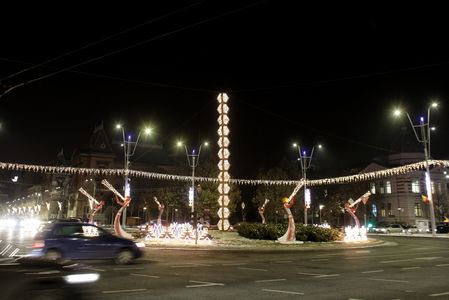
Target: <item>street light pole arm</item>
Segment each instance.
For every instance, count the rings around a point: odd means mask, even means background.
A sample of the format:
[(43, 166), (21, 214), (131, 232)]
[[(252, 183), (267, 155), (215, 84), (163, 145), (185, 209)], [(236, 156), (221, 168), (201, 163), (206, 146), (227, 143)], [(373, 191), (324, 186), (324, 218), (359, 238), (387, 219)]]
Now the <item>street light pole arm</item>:
[(406, 113), (409, 121), (414, 133), (416, 138), (418, 141), (419, 142), (421, 141), (418, 134), (416, 130), (416, 126), (413, 123), (408, 112)]
[(137, 137), (136, 142), (132, 142), (130, 141), (127, 143), (132, 143), (134, 145), (131, 152), (132, 153), (128, 153), (128, 156), (131, 157), (134, 155), (139, 141), (140, 140), (141, 132), (140, 130), (139, 133)]

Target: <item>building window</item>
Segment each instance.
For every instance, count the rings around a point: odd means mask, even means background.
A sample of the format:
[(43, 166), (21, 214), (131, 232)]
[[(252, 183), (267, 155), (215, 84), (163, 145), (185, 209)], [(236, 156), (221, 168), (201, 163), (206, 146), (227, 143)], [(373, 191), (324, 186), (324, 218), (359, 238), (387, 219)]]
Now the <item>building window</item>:
[(388, 216), (392, 216), (393, 215), (392, 212), (392, 207), (391, 203), (387, 203), (387, 210)]
[(383, 203), (382, 202), (380, 212), (380, 216), (385, 217), (386, 215), (385, 204)]
[(420, 193), (420, 183), (418, 179), (413, 179), (411, 185), (413, 194), (414, 193)]
[(375, 184), (376, 183), (372, 182), (370, 184), (370, 190), (371, 194), (376, 194), (376, 189)]
[(415, 203), (414, 209), (415, 213), (416, 218), (417, 217), (421, 217), (422, 215), (421, 207), (420, 203)]
[(435, 183), (433, 182), (431, 182), (431, 190), (432, 194), (435, 194)]
[(380, 194), (384, 194), (385, 192), (384, 186), (382, 181), (381, 183), (380, 181), (379, 186), (379, 188)]
[(374, 217), (377, 217), (377, 206), (374, 204), (372, 204), (372, 213)]
[(385, 191), (387, 194), (391, 194), (392, 193), (391, 188), (391, 183), (390, 181), (386, 181), (385, 184)]

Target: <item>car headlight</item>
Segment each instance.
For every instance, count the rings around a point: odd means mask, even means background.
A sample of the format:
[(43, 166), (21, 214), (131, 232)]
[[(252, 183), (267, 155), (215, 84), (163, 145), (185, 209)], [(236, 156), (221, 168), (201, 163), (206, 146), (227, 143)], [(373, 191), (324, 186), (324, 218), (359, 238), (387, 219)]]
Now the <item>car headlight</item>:
[(145, 243), (141, 242), (137, 242), (135, 243), (137, 247), (141, 248), (145, 247)]
[(85, 283), (89, 283), (94, 282), (98, 280), (100, 276), (98, 273), (88, 273), (84, 274), (75, 274), (67, 275), (63, 277), (66, 283), (73, 284)]

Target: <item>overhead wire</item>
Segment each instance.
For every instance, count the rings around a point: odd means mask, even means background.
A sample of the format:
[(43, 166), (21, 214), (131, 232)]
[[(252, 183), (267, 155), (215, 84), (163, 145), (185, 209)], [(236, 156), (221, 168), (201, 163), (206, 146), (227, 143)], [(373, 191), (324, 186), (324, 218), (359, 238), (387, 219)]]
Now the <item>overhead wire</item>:
[(36, 68), (45, 66), (50, 63), (70, 55), (81, 51), (101, 43), (124, 34), (135, 30), (146, 25), (156, 22), (165, 18), (173, 15), (185, 10), (189, 9), (202, 3), (208, 0), (202, 0), (187, 6), (181, 8), (171, 12), (152, 19), (143, 23), (139, 24), (113, 34), (101, 39), (65, 53), (30, 67), (9, 75), (0, 79), (0, 82), (18, 75)]
[(71, 66), (66, 68), (63, 68), (59, 70), (37, 78), (29, 80), (8, 88), (0, 95), (0, 99), (5, 95), (13, 90), (17, 88), (40, 80), (45, 79), (50, 77), (73, 69), (99, 60), (122, 52), (142, 45), (168, 36), (203, 24), (235, 13), (244, 10), (270, 0), (262, 0), (255, 3), (252, 3), (238, 8), (215, 16), (210, 18), (199, 21), (194, 23), (151, 38), (135, 43), (131, 45), (108, 53)]

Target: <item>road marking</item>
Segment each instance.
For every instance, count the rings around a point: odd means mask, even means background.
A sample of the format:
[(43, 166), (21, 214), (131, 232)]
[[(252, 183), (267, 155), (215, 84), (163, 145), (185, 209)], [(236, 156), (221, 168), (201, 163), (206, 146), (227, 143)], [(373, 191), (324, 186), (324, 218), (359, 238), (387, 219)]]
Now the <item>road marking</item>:
[(224, 266), (236, 266), (243, 265), (247, 265), (247, 263), (227, 263), (225, 264), (221, 264)]
[(398, 260), (382, 261), (379, 263), (385, 263), (402, 262), (406, 261), (421, 260), (433, 260), (443, 258), (441, 257), (422, 257), (418, 258), (404, 259)]
[(131, 273), (130, 275), (135, 276), (145, 277), (154, 278), (160, 278), (160, 276), (156, 276), (144, 274)]
[(3, 250), (4, 251), (0, 252), (0, 255), (2, 255), (7, 252), (11, 247), (12, 249), (12, 245), (8, 244)]
[(312, 262), (324, 261), (328, 261), (330, 259), (326, 259), (325, 258), (321, 259), (313, 259), (309, 260)]
[(258, 271), (262, 271), (266, 272), (267, 270), (268, 269), (263, 269), (251, 268), (241, 267), (237, 269), (248, 270)]
[(273, 263), (291, 263), (294, 261), (288, 260), (285, 260), (281, 261), (276, 261)]
[(322, 278), (333, 277), (340, 276), (340, 274), (324, 274), (308, 273), (304, 273), (298, 272), (300, 273), (296, 273), (300, 275), (314, 276), (314, 278)]
[(363, 299), (355, 298), (348, 298), (348, 300), (361, 300)]
[(13, 257), (16, 253), (20, 251), (20, 250), (21, 249), (17, 248), (13, 251), (12, 252), (9, 256), (9, 257)]
[(118, 270), (116, 271), (125, 270), (142, 270), (145, 268), (139, 267), (125, 267), (123, 268), (113, 268), (113, 270)]
[(224, 286), (224, 284), (222, 283), (204, 282), (200, 281), (195, 281), (191, 280), (188, 282), (196, 283), (200, 283), (196, 285), (187, 285), (186, 288), (206, 287), (215, 286)]
[(335, 277), (340, 276), (340, 274), (331, 274), (327, 275), (322, 275), (316, 276), (313, 278), (320, 278)]
[(105, 269), (93, 268), (86, 268), (93, 271), (103, 272), (107, 271)]
[(440, 267), (444, 267), (449, 266), (449, 264), (438, 264), (435, 266)]
[(375, 273), (384, 272), (384, 270), (374, 270), (370, 271), (364, 271), (360, 273), (366, 274), (371, 273)]
[(137, 292), (145, 291), (148, 289), (133, 289), (131, 290), (114, 290), (106, 291), (102, 291), (102, 293), (107, 294), (116, 293), (120, 293)]
[(372, 278), (368, 278), (368, 280), (377, 281), (393, 282), (408, 283), (409, 283), (409, 281), (401, 280), (384, 279)]
[(287, 279), (269, 279), (267, 280), (257, 280), (254, 282), (258, 283), (273, 282), (284, 281)]
[(323, 274), (309, 273), (303, 273), (300, 272), (296, 274), (311, 276), (319, 276)]
[(422, 268), (417, 266), (415, 267), (406, 267), (400, 268), (403, 270), (409, 270)]
[(183, 268), (204, 266), (209, 267), (213, 265), (206, 264), (190, 263), (192, 264), (178, 265), (169, 266), (172, 268)]
[(287, 291), (278, 290), (266, 289), (262, 289), (262, 291), (270, 292), (274, 292), (288, 294), (300, 295), (304, 295), (304, 293), (297, 292)]
[(443, 292), (445, 293), (431, 294), (428, 296), (432, 297), (437, 297), (442, 296), (449, 295), (449, 292)]

